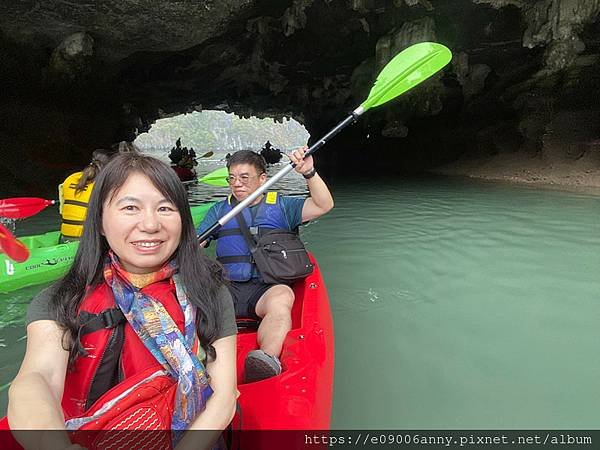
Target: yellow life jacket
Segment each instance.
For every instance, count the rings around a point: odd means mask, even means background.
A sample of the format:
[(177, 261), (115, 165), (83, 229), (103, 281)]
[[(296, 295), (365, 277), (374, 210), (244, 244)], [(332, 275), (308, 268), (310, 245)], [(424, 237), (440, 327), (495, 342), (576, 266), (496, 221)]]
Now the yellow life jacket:
[(71, 238), (78, 238), (82, 235), (83, 229), (83, 225), (86, 216), (88, 203), (90, 198), (94, 182), (89, 183), (78, 193), (75, 192), (77, 184), (82, 175), (82, 172), (77, 172), (66, 178), (62, 185), (59, 186), (59, 192), (62, 220), (61, 229), (61, 233), (64, 237)]

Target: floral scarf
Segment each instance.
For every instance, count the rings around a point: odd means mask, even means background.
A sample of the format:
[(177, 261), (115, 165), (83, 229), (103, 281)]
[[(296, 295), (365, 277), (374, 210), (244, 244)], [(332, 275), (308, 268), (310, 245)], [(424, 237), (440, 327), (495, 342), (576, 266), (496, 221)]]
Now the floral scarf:
[(104, 267), (104, 278), (112, 290), (116, 303), (122, 311), (126, 318), (146, 347), (162, 365), (171, 377), (178, 380), (176, 399), (172, 421), (174, 447), (191, 423), (205, 407), (206, 402), (213, 392), (208, 382), (208, 377), (205, 367), (192, 350), (196, 338), (195, 321), (195, 309), (188, 299), (178, 279), (177, 270), (177, 261), (173, 259), (158, 271), (149, 275), (148, 284), (171, 278), (175, 281), (178, 301), (184, 313), (185, 325), (185, 337), (181, 332), (162, 304), (154, 298), (141, 292), (132, 282), (132, 276), (122, 268), (116, 255), (110, 251)]

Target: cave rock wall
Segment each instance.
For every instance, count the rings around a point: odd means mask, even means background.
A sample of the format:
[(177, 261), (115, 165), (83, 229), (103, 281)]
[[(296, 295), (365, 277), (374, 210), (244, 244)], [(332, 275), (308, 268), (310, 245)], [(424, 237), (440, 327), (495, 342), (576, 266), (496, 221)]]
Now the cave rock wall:
[(43, 2), (4, 2), (0, 7), (0, 81), (2, 88), (0, 138), (1, 166), (2, 192), (37, 193), (50, 190), (71, 169), (86, 163), (93, 149), (132, 139), (162, 116), (216, 108), (247, 117), (296, 117), (316, 139), (364, 100), (379, 71), (395, 54), (415, 42), (431, 40), (446, 44), (455, 56), (446, 69), (396, 101), (373, 112), (332, 141), (318, 159), (324, 169), (362, 170), (366, 168), (418, 171), (471, 154), (526, 152), (534, 157), (582, 159), (596, 151), (599, 79), (599, 0), (283, 0), (140, 2), (136, 0), (106, 0), (84, 3), (50, 0)]

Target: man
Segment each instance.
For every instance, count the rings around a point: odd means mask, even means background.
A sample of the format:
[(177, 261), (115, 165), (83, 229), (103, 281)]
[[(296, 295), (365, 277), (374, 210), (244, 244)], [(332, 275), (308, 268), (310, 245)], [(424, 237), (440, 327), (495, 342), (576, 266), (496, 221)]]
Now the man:
[[(249, 351), (245, 363), (246, 382), (256, 381), (282, 373), (279, 358), (284, 340), (291, 327), (291, 312), (295, 294), (289, 285), (265, 283), (250, 256), (250, 251), (236, 219), (231, 219), (217, 234), (217, 259), (223, 263), (238, 317), (251, 317), (261, 321), (258, 331), (259, 350)], [(293, 230), (303, 223), (317, 218), (331, 210), (335, 204), (330, 191), (314, 168), (312, 155), (304, 159), (306, 146), (291, 153), (288, 158), (296, 165), (295, 170), (306, 179), (310, 196), (306, 198), (282, 196), (274, 192), (261, 195), (250, 206), (246, 222), (252, 234), (260, 233), (270, 228)], [(198, 228), (198, 234), (202, 233), (233, 208), (232, 200), (243, 201), (267, 181), (266, 164), (263, 158), (253, 151), (243, 150), (235, 153), (229, 158), (227, 164), (231, 194), (228, 199), (218, 203), (211, 208)]]

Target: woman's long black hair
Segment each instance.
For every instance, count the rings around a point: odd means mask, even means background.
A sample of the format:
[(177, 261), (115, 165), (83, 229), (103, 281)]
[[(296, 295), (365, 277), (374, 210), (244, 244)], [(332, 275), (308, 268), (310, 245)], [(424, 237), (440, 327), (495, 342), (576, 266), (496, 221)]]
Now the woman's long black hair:
[(221, 266), (204, 255), (198, 242), (185, 189), (175, 172), (164, 163), (152, 157), (137, 153), (121, 153), (114, 157), (104, 168), (96, 180), (89, 203), (83, 232), (73, 264), (68, 273), (56, 285), (50, 306), (51, 311), (59, 324), (65, 329), (65, 335), (71, 338), (64, 343), (65, 349), (70, 351), (70, 361), (71, 365), (82, 350), (78, 335), (80, 324), (77, 313), (89, 287), (93, 289), (103, 282), (103, 269), (105, 258), (109, 249), (107, 241), (101, 232), (104, 203), (112, 197), (132, 173), (139, 173), (146, 176), (161, 193), (178, 208), (182, 221), (181, 241), (174, 255), (178, 261), (180, 277), (190, 301), (197, 309), (196, 325), (201, 345), (210, 359), (216, 358), (216, 353), (212, 345), (219, 333), (221, 325), (218, 321), (224, 306), (217, 301), (219, 289), (223, 286), (223, 275)]

